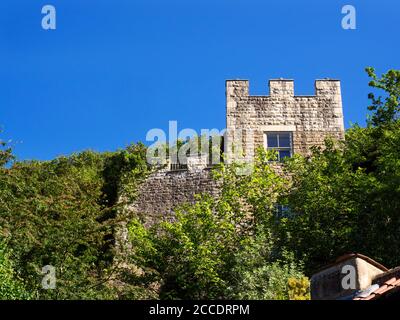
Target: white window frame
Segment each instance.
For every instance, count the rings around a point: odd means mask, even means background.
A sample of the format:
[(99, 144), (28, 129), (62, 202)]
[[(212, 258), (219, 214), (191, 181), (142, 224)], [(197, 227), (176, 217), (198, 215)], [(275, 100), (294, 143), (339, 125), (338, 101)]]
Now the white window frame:
[[(293, 131), (264, 131), (264, 146), (266, 150), (274, 150), (278, 151), (278, 159), (275, 161), (279, 162), (283, 160), (281, 159), (280, 158), (279, 151), (289, 151), (290, 153), (290, 157), (294, 156), (293, 155)], [(282, 134), (289, 134), (290, 143), (290, 147), (280, 147), (279, 144), (279, 135)], [(268, 144), (268, 134), (277, 134), (278, 136), (278, 147), (269, 147)]]

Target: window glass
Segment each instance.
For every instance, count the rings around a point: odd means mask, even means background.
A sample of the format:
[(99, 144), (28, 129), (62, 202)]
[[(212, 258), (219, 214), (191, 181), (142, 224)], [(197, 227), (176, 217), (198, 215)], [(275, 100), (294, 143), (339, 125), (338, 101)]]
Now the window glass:
[(292, 133), (290, 132), (268, 132), (265, 134), (266, 138), (267, 148), (270, 150), (276, 150), (277, 152), (277, 156), (276, 161), (282, 161), (284, 158), (293, 156), (292, 155)]
[(275, 205), (276, 210), (276, 214), (277, 218), (288, 218), (292, 217), (292, 213), (289, 207), (285, 205), (284, 205), (279, 204)]
[(291, 157), (291, 151), (289, 150), (280, 150), (279, 153), (279, 160), (283, 160), (286, 157)]
[(267, 147), (270, 148), (274, 148), (278, 147), (278, 135), (275, 133), (268, 133), (267, 136)]
[(280, 133), (279, 136), (279, 147), (284, 148), (289, 148), (291, 147), (290, 134), (291, 133)]

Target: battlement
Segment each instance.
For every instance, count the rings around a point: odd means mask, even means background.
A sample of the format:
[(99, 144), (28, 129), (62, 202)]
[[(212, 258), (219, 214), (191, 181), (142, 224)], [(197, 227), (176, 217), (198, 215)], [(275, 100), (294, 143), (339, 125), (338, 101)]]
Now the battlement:
[(261, 96), (249, 95), (249, 80), (226, 80), (226, 117), (227, 139), (226, 152), (229, 159), (236, 159), (236, 155), (230, 154), (230, 150), (240, 145), (246, 160), (252, 161), (256, 147), (263, 146), (267, 147), (267, 135), (279, 132), (285, 132), (287, 136), (291, 137), (291, 153), (308, 154), (311, 146), (323, 146), (325, 138), (329, 136), (339, 140), (344, 139), (344, 127), (340, 81), (333, 79), (319, 79), (315, 81), (315, 88), (314, 95), (295, 95), (294, 80), (290, 79), (270, 79), (269, 84), (269, 95)]
[[(290, 79), (273, 79), (269, 80), (269, 96), (274, 97), (278, 96), (283, 97), (295, 97), (294, 86), (294, 80)], [(315, 87), (314, 95), (309, 95), (310, 97), (313, 96), (317, 97), (324, 96), (330, 96), (341, 95), (340, 84), (340, 80), (332, 79), (319, 79), (315, 80), (314, 88)], [(249, 80), (226, 80), (226, 86), (227, 96), (234, 97), (245, 97), (249, 96)], [(268, 98), (268, 95), (264, 96)]]

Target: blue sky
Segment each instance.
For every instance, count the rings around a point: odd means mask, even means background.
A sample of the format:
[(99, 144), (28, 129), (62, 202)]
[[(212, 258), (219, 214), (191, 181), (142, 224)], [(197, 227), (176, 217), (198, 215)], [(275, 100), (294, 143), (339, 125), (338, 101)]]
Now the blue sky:
[[(380, 74), (391, 68), (400, 69), (398, 31), (400, 19), (400, 0), (350, 0), (346, 1), (294, 0), (267, 1), (262, 0), (70, 0), (1, 0), (0, 41), (0, 126), (5, 130), (1, 138), (14, 140), (16, 155), (21, 159), (47, 159), (86, 149), (101, 151), (122, 148), (131, 142), (144, 141), (147, 131), (153, 128), (168, 129), (168, 120), (177, 120), (179, 129), (225, 128), (225, 79), (250, 79), (250, 94), (266, 94), (268, 78), (295, 78), (295, 94), (314, 94), (314, 79), (327, 77), (341, 79), (346, 127), (351, 122), (364, 123), (368, 101), (368, 79), (364, 71), (365, 66), (374, 66)], [(47, 4), (53, 4), (57, 10), (57, 30), (46, 31), (41, 28), (41, 8)], [(357, 30), (343, 30), (341, 26), (341, 8), (346, 4), (354, 5), (357, 10)]]

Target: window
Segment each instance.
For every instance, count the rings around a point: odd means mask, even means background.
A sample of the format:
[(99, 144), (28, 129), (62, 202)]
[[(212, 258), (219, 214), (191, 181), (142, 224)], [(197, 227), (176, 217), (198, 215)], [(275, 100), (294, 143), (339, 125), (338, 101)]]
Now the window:
[(292, 155), (292, 133), (290, 132), (267, 132), (266, 135), (266, 148), (269, 150), (276, 150), (278, 154), (278, 161), (282, 161), (284, 158), (293, 156)]
[(292, 215), (290, 208), (288, 206), (279, 204), (276, 204), (275, 207), (276, 213), (276, 217), (280, 219), (283, 218), (290, 218)]

